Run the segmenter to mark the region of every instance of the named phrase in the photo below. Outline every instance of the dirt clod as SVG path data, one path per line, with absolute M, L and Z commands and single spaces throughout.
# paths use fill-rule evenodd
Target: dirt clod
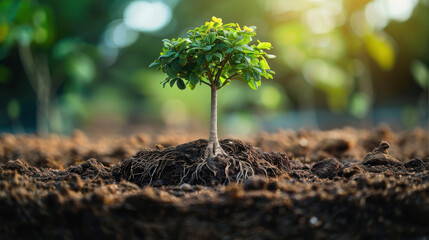
M 260 190 L 264 189 L 267 184 L 267 179 L 263 177 L 259 176 L 254 176 L 244 181 L 243 186 L 244 190 Z
M 311 167 L 311 172 L 312 172 L 321 178 L 327 178 L 331 179 L 333 178 L 339 174 L 343 166 L 340 162 L 333 158 L 329 158 L 319 162 L 313 165 L 312 169 Z
M 357 164 L 354 164 L 354 165 L 347 167 L 345 167 L 342 171 L 342 175 L 347 178 L 353 177 L 352 176 L 363 172 L 362 168 Z
M 415 158 L 411 160 L 405 163 L 404 162 L 404 166 L 408 169 L 413 171 L 417 171 L 420 172 L 426 170 L 424 169 L 429 170 L 429 165 L 427 162 L 426 164 L 420 159 L 422 158 Z
M 380 172 L 385 171 L 389 168 L 390 168 L 394 171 L 402 171 L 404 170 L 404 166 L 402 162 L 392 156 L 388 154 L 387 149 L 389 149 L 390 145 L 386 142 L 382 141 L 374 150 L 366 155 L 362 164 L 364 166 L 365 170 L 373 172 Z

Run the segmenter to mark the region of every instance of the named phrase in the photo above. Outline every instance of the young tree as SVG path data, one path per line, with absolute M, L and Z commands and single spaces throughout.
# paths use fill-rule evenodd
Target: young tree
M 249 27 L 245 26 L 242 28 L 236 23 L 223 24 L 220 18 L 212 17 L 212 21 L 206 23 L 202 26 L 189 31 L 186 38 L 170 39 L 164 39 L 163 42 L 164 47 L 159 57 L 150 66 L 167 73 L 168 77 L 162 82 L 164 88 L 167 83 L 172 87 L 176 85 L 179 89 L 183 90 L 188 87 L 193 90 L 199 85 L 205 84 L 211 88 L 211 116 L 209 141 L 204 156 L 206 159 L 219 155 L 226 155 L 219 143 L 217 131 L 217 92 L 225 86 L 230 84 L 232 80 L 241 80 L 247 83 L 251 88 L 256 90 L 261 85 L 261 76 L 271 80 L 274 71 L 270 70 L 266 58 L 274 58 L 274 55 L 267 54 L 264 50 L 269 50 L 271 47 L 271 43 L 258 41 L 258 44 L 249 45 L 252 41 L 252 37 L 256 35 L 255 31 L 256 27 Z

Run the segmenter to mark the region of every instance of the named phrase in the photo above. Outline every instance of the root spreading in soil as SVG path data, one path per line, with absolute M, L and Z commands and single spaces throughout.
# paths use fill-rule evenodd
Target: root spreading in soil
M 204 159 L 204 154 L 207 144 L 207 140 L 199 140 L 169 148 L 154 150 L 144 150 L 140 151 L 134 156 L 125 160 L 119 165 L 114 167 L 113 174 L 117 180 L 124 179 L 135 183 L 141 186 L 150 185 L 179 185 L 184 183 L 206 185 L 228 184 L 232 182 L 239 183 L 256 175 L 261 175 L 265 177 L 276 177 L 288 172 L 290 169 L 290 162 L 286 155 L 281 153 L 266 152 L 238 140 L 226 139 L 220 142 L 221 146 L 225 151 L 227 155 L 220 155 L 213 158 Z

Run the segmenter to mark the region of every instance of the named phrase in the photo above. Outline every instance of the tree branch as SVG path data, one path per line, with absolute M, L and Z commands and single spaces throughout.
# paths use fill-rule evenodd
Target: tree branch
M 232 79 L 236 76 L 241 75 L 237 73 L 236 73 L 231 76 L 227 78 L 227 80 Z
M 225 86 L 228 82 L 228 80 L 230 80 L 235 79 L 233 78 L 237 76 L 241 74 L 236 73 L 226 79 L 222 85 L 222 86 L 219 87 L 218 90 Z
M 206 63 L 205 67 L 208 74 L 209 80 L 212 85 L 213 83 L 213 76 L 212 75 L 207 61 L 204 62 Z
M 212 85 L 200 79 L 200 82 L 205 84 L 211 87 Z
M 220 76 L 223 69 L 230 57 L 231 57 L 232 53 L 228 54 L 226 58 L 222 61 L 221 66 L 216 75 L 214 81 L 216 82 L 218 81 Z

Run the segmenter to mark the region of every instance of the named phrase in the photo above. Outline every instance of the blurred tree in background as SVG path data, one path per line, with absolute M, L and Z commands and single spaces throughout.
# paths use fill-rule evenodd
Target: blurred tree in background
M 248 89 L 238 86 L 227 89 L 219 95 L 220 120 L 225 132 L 246 134 L 263 129 L 271 130 L 280 127 L 339 127 L 344 125 L 369 126 L 383 121 L 404 127 L 427 124 L 428 112 L 429 20 L 429 0 L 263 0 L 233 1 L 165 0 L 154 1 L 84 0 L 66 1 L 44 0 L 1 0 L 0 5 L 0 131 L 49 133 L 47 132 L 69 133 L 73 128 L 98 129 L 116 133 L 146 125 L 153 129 L 165 127 L 169 129 L 207 129 L 206 123 L 209 116 L 208 91 L 183 93 L 169 89 L 163 92 L 159 83 L 165 76 L 146 67 L 158 55 L 162 39 L 185 35 L 186 31 L 215 16 L 223 18 L 225 22 L 241 22 L 247 25 L 256 25 L 262 41 L 271 41 L 275 47 L 273 53 L 279 57 L 271 66 L 277 73 L 275 81 L 266 81 L 258 92 L 250 94 Z

